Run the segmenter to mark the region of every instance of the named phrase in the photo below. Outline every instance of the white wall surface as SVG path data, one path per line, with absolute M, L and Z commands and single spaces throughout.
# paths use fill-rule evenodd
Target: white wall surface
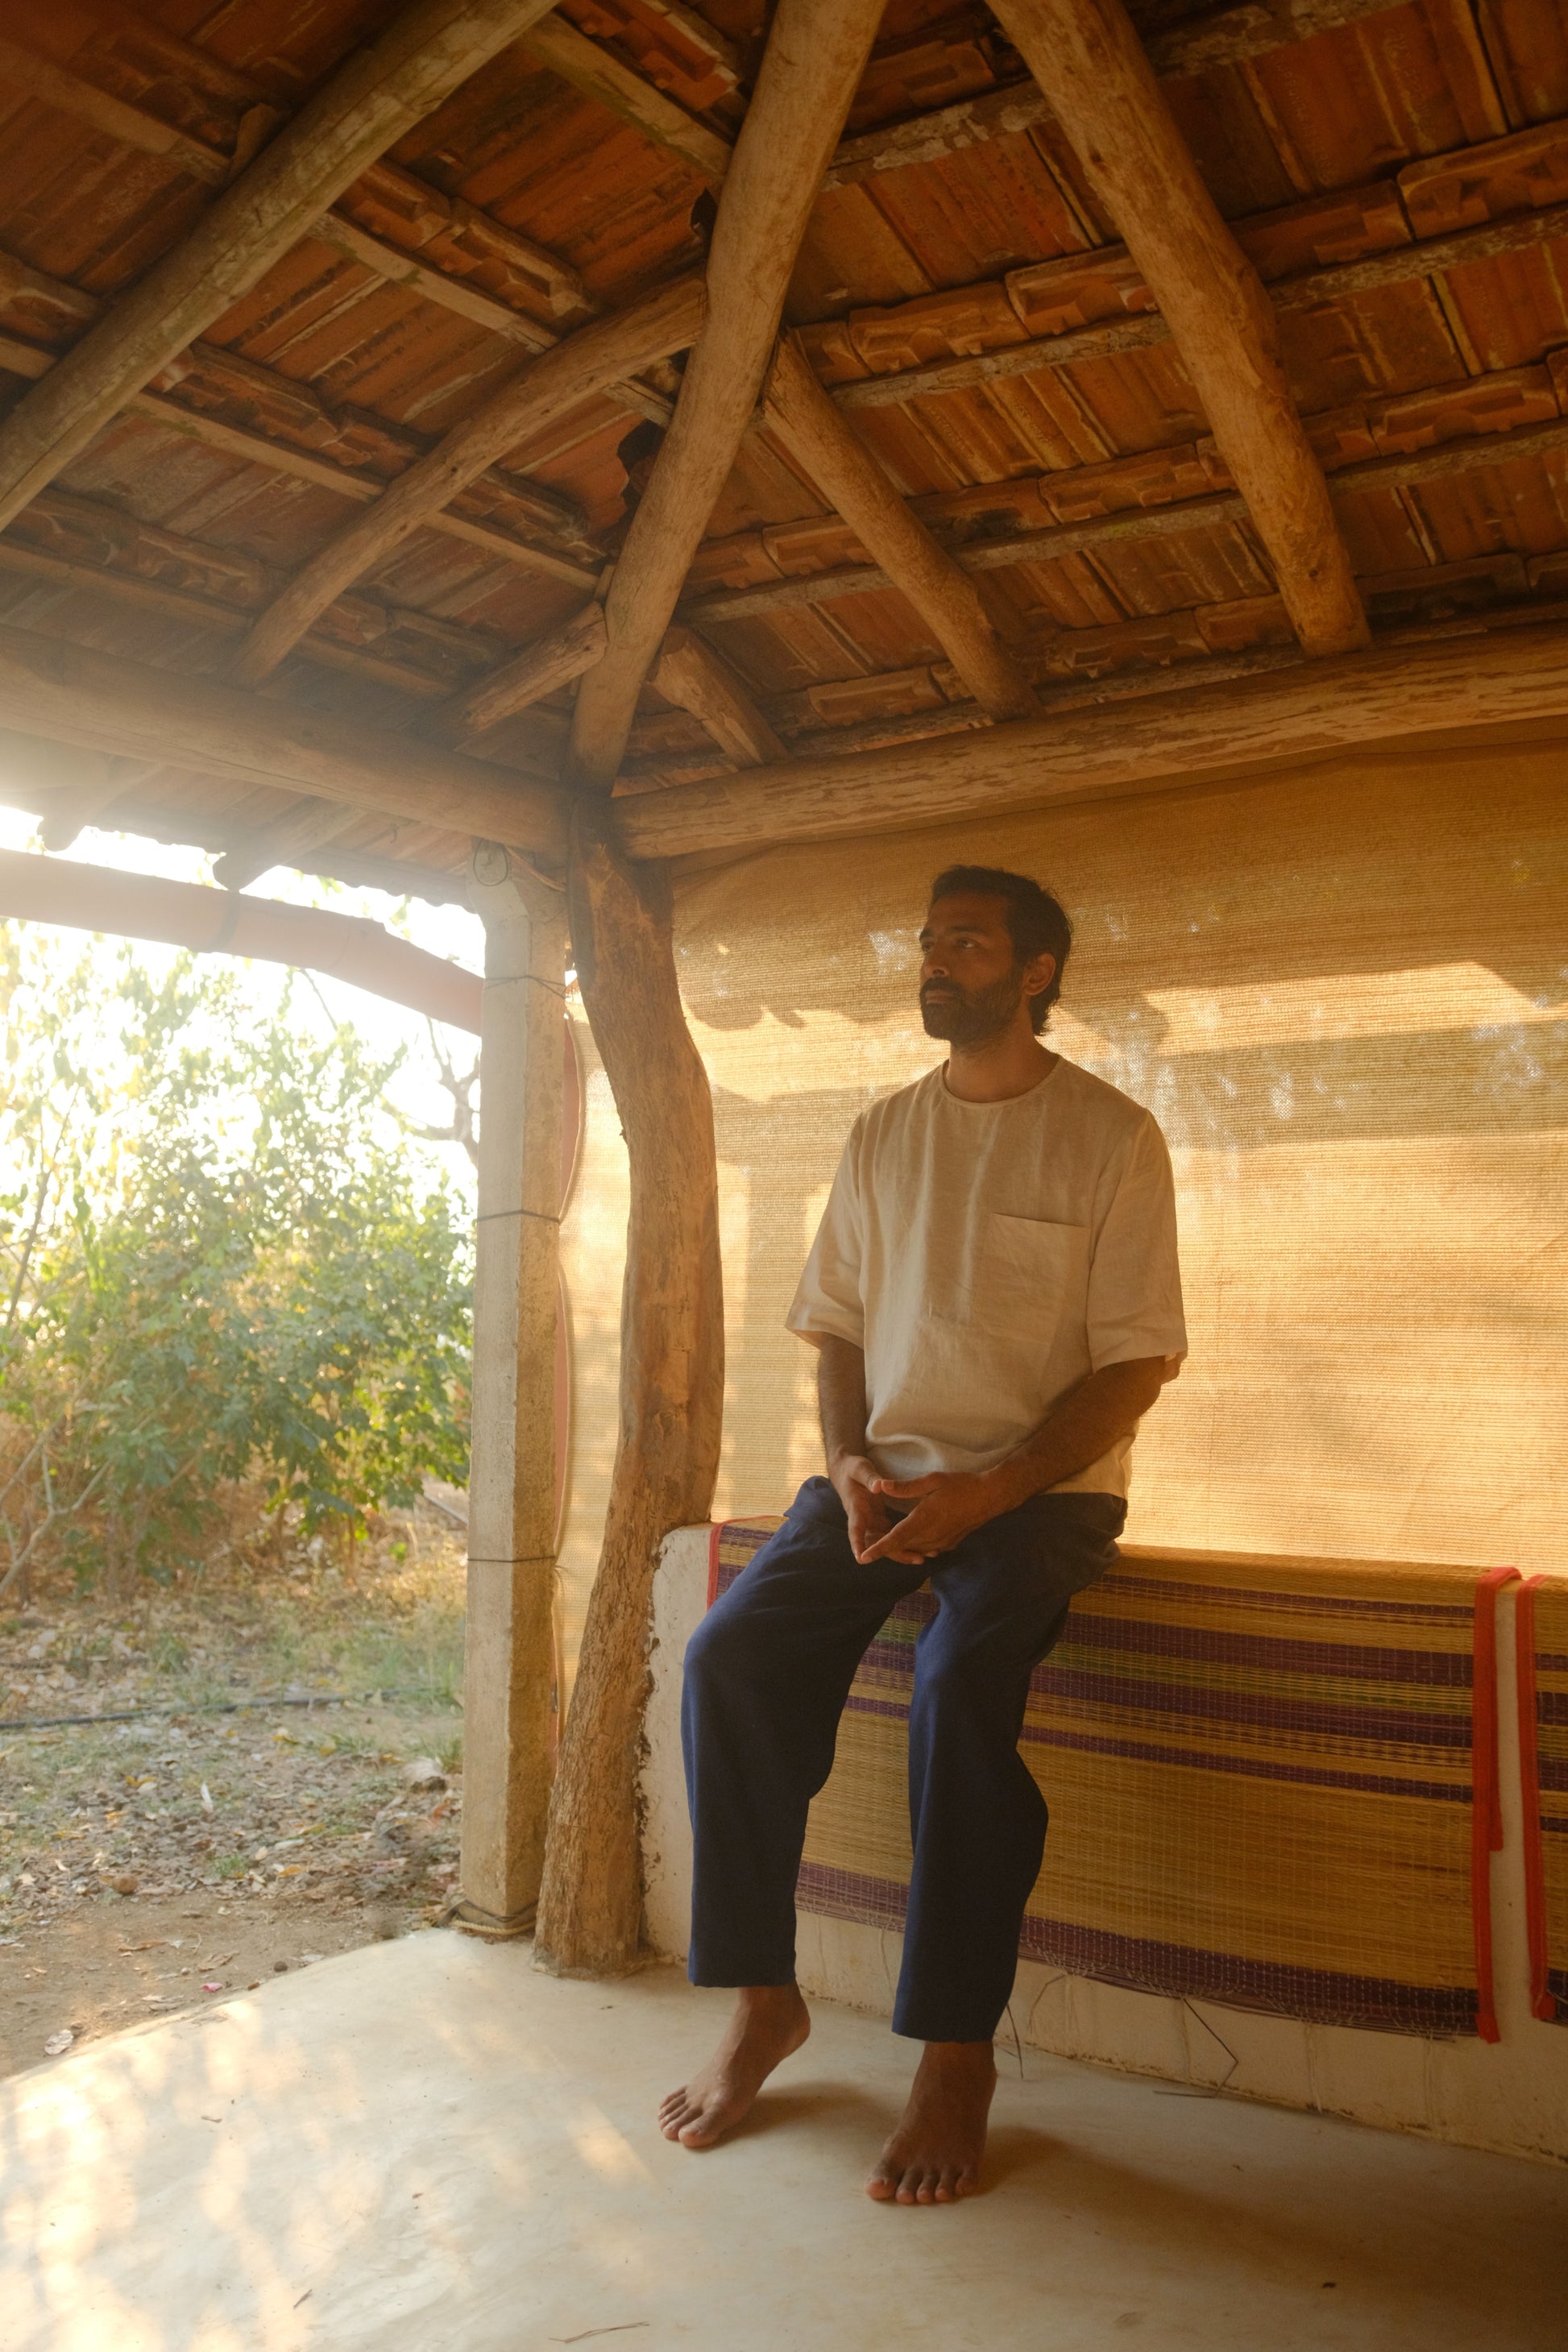
M 1514 1661 L 1514 1590 L 1504 1591 L 1497 1623 L 1503 1847 L 1491 1864 L 1498 2042 L 1443 2041 L 1321 2025 L 1121 1990 L 1021 1961 L 1011 2010 L 1026 2069 L 1030 2048 L 1260 2100 L 1320 2111 L 1477 2147 L 1568 2164 L 1568 2029 L 1530 2016 Z M 644 1790 L 647 1928 L 660 1953 L 686 1955 L 691 1857 L 679 1740 L 679 1686 L 683 1649 L 706 1608 L 709 1529 L 679 1529 L 667 1540 L 656 1581 Z M 805 1990 L 876 2013 L 890 2014 L 902 1938 L 892 1933 L 802 1912 L 799 1926 L 799 1977 Z

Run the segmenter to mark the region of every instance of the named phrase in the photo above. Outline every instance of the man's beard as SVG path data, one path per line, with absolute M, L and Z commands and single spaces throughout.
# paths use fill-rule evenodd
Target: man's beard
M 1023 993 L 1016 970 L 984 988 L 970 991 L 950 982 L 939 984 L 953 992 L 933 1000 L 926 992 L 931 982 L 921 990 L 921 1011 L 926 1034 L 963 1048 L 978 1046 L 1003 1034 L 1012 1024 Z

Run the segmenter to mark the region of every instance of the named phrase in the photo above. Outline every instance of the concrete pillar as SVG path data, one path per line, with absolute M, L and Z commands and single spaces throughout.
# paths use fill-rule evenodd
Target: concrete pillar
M 552 1606 L 555 1576 L 554 1363 L 561 1155 L 565 902 L 498 844 L 479 843 L 471 865 L 471 897 L 487 929 L 482 1010 L 479 1192 L 465 1685 L 464 1797 L 458 1925 L 491 1936 L 521 1935 L 532 1927 L 542 1867 L 552 1754 Z

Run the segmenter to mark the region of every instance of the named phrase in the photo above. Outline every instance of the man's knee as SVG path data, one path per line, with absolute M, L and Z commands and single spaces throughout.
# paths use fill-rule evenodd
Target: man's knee
M 720 1605 L 709 1611 L 689 1639 L 684 1658 L 684 1674 L 688 1688 L 696 1692 L 726 1690 L 751 1678 L 758 1646 L 745 1612 Z
M 976 1710 L 988 1717 L 1026 1687 L 1033 1667 L 1053 1640 L 1055 1629 L 1044 1636 L 1039 1629 L 983 1624 L 946 1629 L 935 1625 L 920 1656 L 916 1678 L 918 1703 L 929 1713 L 959 1715 Z

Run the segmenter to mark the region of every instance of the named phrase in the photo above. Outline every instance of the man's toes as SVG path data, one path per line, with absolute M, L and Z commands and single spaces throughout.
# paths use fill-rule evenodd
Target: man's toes
M 889 2201 L 897 2196 L 897 2179 L 884 2164 L 879 2164 L 867 2181 L 866 2193 L 876 2201 Z
M 898 2201 L 907 2204 L 912 2204 L 918 2201 L 918 2193 L 922 2175 L 918 2168 L 912 2168 L 905 2170 L 900 2179 L 897 2193 Z

